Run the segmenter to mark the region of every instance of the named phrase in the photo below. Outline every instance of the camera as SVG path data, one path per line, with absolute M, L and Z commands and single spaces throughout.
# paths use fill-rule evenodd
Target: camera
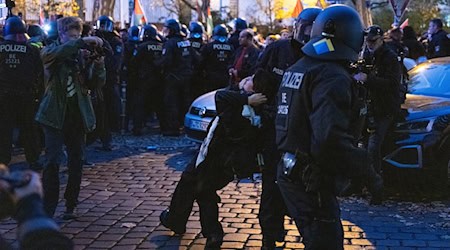
M 31 175 L 22 171 L 17 171 L 10 173 L 0 173 L 0 181 L 3 181 L 9 184 L 9 189 L 0 189 L 0 219 L 3 219 L 12 215 L 14 211 L 14 202 L 13 198 L 14 189 L 26 186 L 31 180 Z
M 350 65 L 351 69 L 353 69 L 355 73 L 357 73 L 361 72 L 367 74 L 368 74 L 374 70 L 375 66 L 371 63 L 370 63 L 365 59 L 360 59 L 354 63 Z

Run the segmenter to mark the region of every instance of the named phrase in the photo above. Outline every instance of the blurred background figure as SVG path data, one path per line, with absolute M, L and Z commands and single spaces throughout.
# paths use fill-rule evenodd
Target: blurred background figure
M 408 49 L 409 53 L 408 57 L 413 59 L 417 61 L 421 58 L 420 61 L 423 61 L 425 56 L 425 49 L 423 45 L 418 41 L 417 35 L 413 28 L 411 26 L 407 26 L 403 28 L 403 36 L 402 40 L 404 47 L 405 45 Z

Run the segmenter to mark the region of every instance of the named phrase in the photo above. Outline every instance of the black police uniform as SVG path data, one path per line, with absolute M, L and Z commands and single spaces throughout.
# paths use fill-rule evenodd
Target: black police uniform
M 126 113 L 125 130 L 128 130 L 128 124 L 133 112 L 132 107 L 134 102 L 133 98 L 134 98 L 133 88 L 130 88 L 130 79 L 129 71 L 130 63 L 135 55 L 136 56 L 138 48 L 140 41 L 129 40 L 124 43 L 123 54 L 123 58 L 121 68 L 121 82 L 126 82 L 126 98 L 127 102 L 126 109 Z M 133 122 L 134 125 L 134 119 Z
M 205 71 L 206 77 L 205 88 L 206 92 L 208 92 L 216 89 L 223 88 L 227 86 L 229 82 L 228 67 L 231 62 L 234 51 L 234 47 L 226 41 L 222 42 L 218 40 L 209 43 L 201 49 L 201 55 L 201 68 Z
M 263 188 L 262 189 L 261 202 L 259 214 L 259 220 L 263 235 L 263 240 L 268 241 L 266 244 L 271 244 L 269 241 L 283 241 L 284 231 L 284 217 L 287 211 L 285 204 L 276 181 L 277 164 L 280 158 L 276 145 L 275 138 L 275 126 L 267 127 L 263 135 L 266 139 L 264 144 L 263 155 L 265 163 L 262 169 Z M 272 78 L 271 80 L 277 89 L 281 82 L 284 71 L 298 60 L 303 55 L 300 49 L 302 45 L 298 41 L 291 39 L 286 40 L 279 40 L 269 45 L 264 51 L 257 67 L 262 68 L 271 73 Z M 272 121 L 266 121 L 262 124 L 274 124 L 274 116 Z M 276 107 L 276 103 L 273 103 L 273 107 Z
M 356 84 L 349 72 L 349 62 L 356 61 L 363 42 L 363 25 L 358 13 L 353 9 L 344 5 L 332 5 L 321 12 L 316 18 L 312 28 L 311 39 L 302 49 L 305 56 L 285 71 L 278 94 L 278 104 L 276 122 L 276 137 L 278 148 L 283 154 L 279 164 L 277 180 L 290 215 L 295 221 L 298 229 L 302 236 L 305 249 L 343 249 L 343 231 L 340 219 L 340 210 L 336 195 L 340 193 L 348 186 L 350 178 L 364 178 L 370 181 L 370 187 L 375 187 L 380 178 L 369 166 L 367 151 L 356 146 L 352 134 L 353 122 L 359 115 L 359 110 L 352 107 L 358 104 L 358 97 L 354 96 Z
M 163 131 L 163 134 L 170 135 L 175 135 L 179 134 L 179 129 L 182 123 L 185 114 L 191 102 L 190 93 L 190 84 L 193 73 L 193 64 L 194 58 L 190 41 L 185 39 L 179 34 L 168 36 L 168 40 L 164 43 L 161 62 L 164 72 L 165 87 L 164 92 L 164 100 L 166 124 L 166 131 Z
M 230 36 L 228 40 L 229 43 L 236 49 L 240 47 L 239 41 L 239 37 L 240 31 L 237 31 L 233 32 Z
M 42 94 L 43 86 L 43 66 L 38 49 L 23 42 L 19 42 L 7 40 L 0 43 L 0 139 L 0 163 L 7 165 L 11 159 L 11 149 L 14 124 L 18 124 L 25 140 L 23 141 L 24 145 L 26 158 L 29 163 L 34 163 L 38 160 L 40 153 L 40 146 L 37 139 L 39 136 L 34 125 L 34 116 L 37 103 L 34 101 Z
M 108 53 L 105 57 L 106 77 L 106 83 L 103 89 L 103 93 L 105 101 L 106 111 L 105 118 L 106 120 L 105 125 L 105 134 L 104 144 L 110 144 L 111 140 L 111 136 L 110 131 L 118 131 L 120 126 L 120 92 L 119 88 L 120 84 L 120 71 L 122 63 L 123 55 L 123 44 L 121 40 L 119 35 L 115 32 L 109 32 L 101 31 L 99 35 L 107 41 L 112 49 L 112 53 Z
M 449 56 L 450 54 L 450 38 L 448 38 L 448 33 L 443 30 L 439 30 L 438 32 L 432 35 L 431 41 L 428 42 L 428 58 L 432 58 Z
M 163 47 L 163 43 L 153 39 L 139 45 L 137 49 L 135 57 L 133 58 L 129 67 L 130 75 L 130 87 L 134 93 L 133 98 L 132 113 L 133 111 L 133 132 L 139 133 L 145 123 L 145 107 L 147 103 L 149 103 L 157 115 L 160 122 L 164 122 L 162 111 L 163 113 L 163 92 L 162 75 L 161 68 L 156 63 L 161 59 Z
M 206 44 L 203 40 L 202 38 L 196 38 L 192 37 L 188 39 L 190 41 L 192 49 L 194 59 L 193 62 L 194 62 L 193 69 L 193 75 L 191 83 L 191 99 L 193 100 L 199 96 L 205 93 L 204 88 L 205 80 L 204 76 L 204 72 L 202 72 L 200 67 L 201 57 L 201 50 Z
M 277 138 L 279 151 L 291 153 L 297 157 L 296 171 L 304 171 L 311 157 L 320 168 L 320 175 L 323 180 L 319 187 L 311 191 L 307 190 L 306 183 L 301 177 L 301 173 L 295 172 L 288 176 L 284 172 L 283 158 L 280 162 L 278 170 L 278 182 L 290 214 L 295 221 L 303 238 L 306 249 L 342 249 L 343 232 L 340 217 L 339 205 L 335 196 L 337 191 L 334 185 L 339 176 L 357 176 L 365 170 L 360 167 L 367 163 L 367 152 L 354 146 L 349 130 L 352 117 L 359 114 L 350 114 L 351 106 L 356 97 L 352 96 L 352 87 L 353 81 L 350 74 L 343 65 L 333 62 L 324 62 L 305 56 L 296 63 L 285 72 L 279 91 L 278 112 L 276 120 Z M 325 230 L 330 233 L 324 234 Z
M 258 68 L 262 68 L 267 71 L 272 73 L 274 77 L 274 82 L 278 85 L 280 84 L 285 70 L 299 60 L 303 55 L 301 51 L 302 44 L 293 39 L 283 39 L 275 42 L 266 47 L 258 62 Z

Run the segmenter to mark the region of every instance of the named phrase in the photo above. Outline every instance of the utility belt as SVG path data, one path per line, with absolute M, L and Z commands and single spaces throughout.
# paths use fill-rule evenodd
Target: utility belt
M 288 152 L 283 153 L 282 158 L 283 170 L 283 174 L 289 179 L 294 182 L 301 182 L 305 187 L 305 192 L 315 192 L 319 191 L 323 180 L 323 176 L 318 165 L 315 162 L 309 154 L 297 150 L 295 154 Z

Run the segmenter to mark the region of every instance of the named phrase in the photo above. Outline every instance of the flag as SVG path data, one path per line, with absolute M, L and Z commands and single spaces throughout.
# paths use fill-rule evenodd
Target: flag
M 137 25 L 135 26 L 144 25 L 147 23 L 147 19 L 144 11 L 140 2 L 140 0 L 134 0 L 134 8 L 132 16 L 132 25 Z
M 409 26 L 409 19 L 407 18 L 400 26 L 401 29 L 406 28 L 404 27 Z
M 297 0 L 297 2 L 291 15 L 291 17 L 296 18 L 303 10 L 303 5 L 301 0 Z
M 207 23 L 206 21 L 207 27 L 206 31 L 208 35 L 208 36 L 212 36 L 214 26 L 213 28 L 213 21 L 210 9 L 210 7 L 208 4 L 207 9 Z
M 318 55 L 327 53 L 331 52 L 335 50 L 331 40 L 327 38 L 324 38 L 319 41 L 314 43 L 313 46 L 315 50 L 316 54 L 318 54 Z
M 328 5 L 325 0 L 317 0 L 316 5 L 316 7 L 322 8 L 322 9 L 327 7 Z
M 39 18 L 40 26 L 43 26 L 45 23 L 45 16 L 44 9 L 42 3 L 42 1 L 40 1 L 39 10 Z

